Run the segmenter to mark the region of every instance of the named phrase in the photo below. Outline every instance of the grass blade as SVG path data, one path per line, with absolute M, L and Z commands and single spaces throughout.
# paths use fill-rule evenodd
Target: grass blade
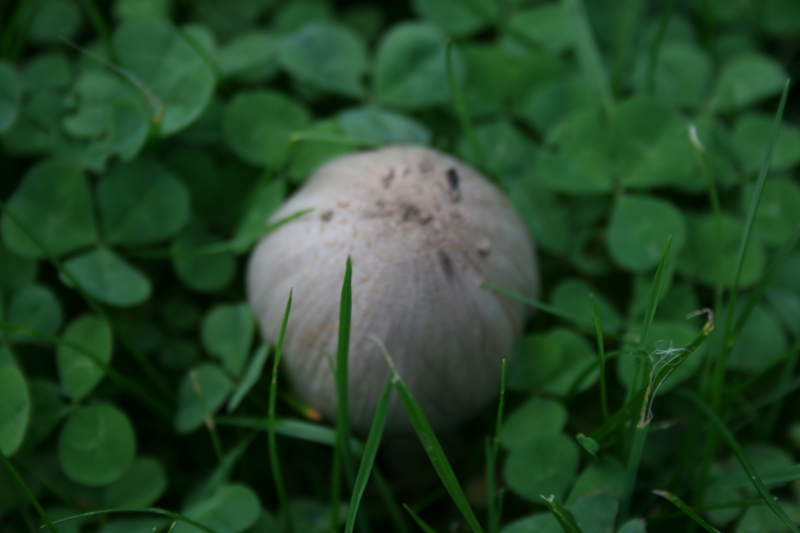
M 274 422 L 275 434 L 332 447 L 336 445 L 336 439 L 335 429 L 321 424 L 298 419 L 275 417 Z M 227 425 L 269 431 L 270 423 L 268 418 L 219 416 L 215 420 L 218 425 Z M 359 455 L 363 453 L 363 445 L 355 439 L 351 438 L 349 444 L 354 454 Z
M 723 348 L 723 357 L 720 358 L 718 370 L 718 380 L 721 378 L 730 348 L 728 341 L 734 324 L 735 308 L 744 260 L 748 247 L 756 213 L 759 205 L 765 181 L 770 168 L 773 154 L 788 95 L 790 83 L 787 78 L 785 84 L 774 122 L 766 155 L 757 180 L 751 204 L 748 213 L 736 261 L 734 283 L 729 298 L 729 303 L 725 328 Z M 721 385 L 721 381 L 717 381 L 717 385 Z
M 184 522 L 199 529 L 208 533 L 218 533 L 217 531 L 178 513 L 158 508 L 128 508 L 124 509 L 111 509 L 92 511 L 57 520 L 52 524 L 56 524 L 76 519 L 106 514 L 117 513 L 134 513 L 155 514 L 169 517 L 176 521 Z
M 677 0 L 670 0 L 668 5 L 661 15 L 657 32 L 652 45 L 649 51 L 646 74 L 646 88 L 647 94 L 655 95 L 655 75 L 656 67 L 660 50 L 670 19 Z
M 630 512 L 630 507 L 641 460 L 644 446 L 649 428 L 649 421 L 642 423 L 642 418 L 640 418 L 640 422 L 634 426 L 634 434 L 628 457 L 620 502 L 620 509 L 618 519 L 618 524 L 624 523 L 628 519 Z M 642 405 L 647 405 L 646 398 Z
M 36 245 L 64 279 L 68 280 L 72 288 L 78 293 L 94 312 L 108 324 L 116 336 L 131 354 L 144 371 L 161 391 L 165 398 L 173 399 L 174 393 L 165 376 L 161 374 L 145 355 L 120 328 L 106 311 L 83 287 L 71 272 L 66 269 L 58 257 L 50 251 L 40 239 L 15 214 L 8 210 L 4 202 L 0 201 L 0 211 L 7 215 L 30 240 Z
M 505 400 L 506 380 L 507 365 L 505 358 L 502 363 L 501 389 L 496 420 L 495 434 L 491 439 L 487 439 L 486 445 L 487 479 L 487 502 L 488 528 L 490 533 L 496 533 L 500 531 L 501 519 L 502 498 L 503 492 L 497 490 L 495 477 L 496 473 L 497 458 L 499 450 Z
M 800 480 L 800 464 L 795 464 L 790 466 L 766 469 L 761 472 L 762 481 L 767 485 L 774 485 L 788 483 L 795 481 Z M 744 473 L 722 475 L 711 480 L 710 486 L 734 488 L 749 486 L 752 482 Z
M 391 379 L 389 379 L 379 402 L 371 428 L 365 446 L 361 464 L 356 478 L 346 521 L 345 533 L 352 533 L 358 509 L 369 479 L 380 444 L 388 414 L 389 404 L 391 398 L 392 386 Z
M 197 377 L 195 369 L 189 371 L 188 376 L 191 382 L 192 388 L 203 414 L 204 424 L 208 432 L 214 450 L 217 456 L 218 461 L 221 462 L 224 455 L 221 442 L 217 433 L 213 413 L 208 409 L 204 399 L 202 388 Z
M 594 332 L 589 330 L 584 324 L 581 318 L 565 312 L 557 307 L 547 304 L 491 282 L 484 282 L 482 286 L 511 298 L 561 319 L 569 323 L 577 329 L 590 334 L 594 334 Z M 618 340 L 618 336 L 603 329 L 603 335 L 614 340 Z
M 614 414 L 611 418 L 598 429 L 593 432 L 589 437 L 598 442 L 603 440 L 614 431 L 625 426 L 632 417 L 641 403 L 645 395 L 645 389 L 643 388 L 636 393 L 623 405 L 618 412 Z
M 27 25 L 23 22 L 29 12 L 29 4 L 32 0 L 22 0 L 16 3 L 16 7 L 11 11 L 10 16 L 4 17 L 8 22 L 4 27 L 2 23 L 4 21 L 0 18 L 0 35 L 2 35 L 2 39 L 0 39 L 0 57 L 13 61 L 17 59 L 27 36 Z
M 727 342 L 731 345 L 736 342 L 750 315 L 760 300 L 775 270 L 792 251 L 800 240 L 800 227 L 792 237 L 780 248 L 762 276 L 758 284 L 750 293 L 744 309 L 737 320 L 729 338 Z
M 713 215 L 716 234 L 715 245 L 717 255 L 722 257 L 722 216 L 718 192 L 713 173 L 706 154 L 706 149 L 698 135 L 696 125 L 691 123 L 687 129 L 688 139 L 693 147 L 699 165 L 705 178 Z M 702 389 L 707 397 L 712 384 L 713 358 L 708 357 L 703 365 L 701 376 Z M 722 293 L 723 289 L 721 281 L 714 284 L 714 309 L 718 311 L 722 309 Z M 719 280 L 723 280 L 720 272 L 714 273 Z
M 11 323 L 0 321 L 0 331 L 23 335 L 57 345 L 62 345 L 81 353 L 91 360 L 93 364 L 101 368 L 108 377 L 118 386 L 140 400 L 142 404 L 150 408 L 153 412 L 164 420 L 171 423 L 173 417 L 171 409 L 155 398 L 144 389 L 135 381 L 128 378 L 123 374 L 117 371 L 104 362 L 98 359 L 96 355 L 85 348 L 75 343 L 47 333 L 22 327 Z
M 10 474 L 15 480 L 26 496 L 44 521 L 47 528 L 53 533 L 58 533 L 58 531 L 55 527 L 49 516 L 44 510 L 36 497 L 18 473 L 4 453 L 0 449 L 0 459 Z
M 407 504 L 402 504 L 406 510 L 412 517 L 419 527 L 426 533 L 436 533 L 436 531 L 434 530 L 421 519 Z
M 795 377 L 793 371 L 784 377 L 782 374 L 779 384 L 775 387 L 770 389 L 768 393 L 757 400 L 751 402 L 751 409 L 758 409 L 773 405 L 798 388 L 800 388 L 800 377 Z M 800 343 L 797 343 L 789 352 L 769 366 L 755 374 L 751 376 L 745 381 L 731 390 L 731 396 L 738 396 L 751 387 L 755 386 L 764 376 L 773 371 L 780 365 L 790 363 L 800 355 Z
M 696 405 L 706 416 L 710 420 L 717 430 L 728 443 L 734 452 L 747 474 L 750 480 L 760 494 L 764 501 L 787 527 L 791 531 L 795 533 L 800 533 L 800 529 L 786 513 L 776 502 L 759 475 L 755 470 L 747 458 L 741 446 L 733 435 L 728 429 L 725 424 L 708 404 L 693 392 L 686 390 L 677 391 Z
M 242 216 L 235 236 L 230 239 L 192 247 L 182 248 L 167 247 L 132 250 L 128 251 L 128 255 L 136 257 L 151 259 L 159 259 L 181 257 L 197 257 L 228 253 L 239 255 L 249 251 L 260 239 L 284 225 L 314 211 L 314 207 L 298 211 L 269 225 L 264 225 L 263 229 L 253 220 L 263 218 L 263 211 L 258 209 L 258 205 L 251 206 L 248 211 Z
M 294 533 L 293 521 L 285 487 L 283 482 L 277 448 L 275 410 L 277 401 L 277 376 L 291 307 L 293 291 L 290 291 L 282 324 L 273 364 L 273 368 L 269 398 L 268 425 L 268 436 L 270 459 L 274 482 L 277 490 L 281 506 L 286 522 L 286 529 L 288 533 Z
M 352 290 L 351 286 L 352 274 L 351 260 L 348 256 L 341 295 L 336 366 L 337 409 L 336 431 L 345 469 L 353 477 L 354 468 L 352 455 L 349 450 L 348 441 L 350 433 L 349 414 L 349 353 L 352 307 Z
M 400 376 L 386 348 L 378 337 L 370 336 L 380 347 L 389 364 L 391 371 L 391 380 L 401 399 L 408 413 L 413 426 L 433 466 L 454 502 L 472 529 L 474 533 L 484 533 L 482 528 L 473 512 L 449 462 L 427 418 L 411 392 Z
M 501 431 L 502 431 L 505 399 L 506 387 L 507 363 L 505 359 L 503 359 L 502 364 L 501 383 L 500 394 L 497 413 L 494 440 L 495 446 L 499 446 Z
M 704 529 L 712 533 L 720 533 L 719 531 L 708 523 L 699 515 L 687 505 L 678 497 L 670 492 L 658 490 L 652 490 L 653 493 L 666 499 L 672 503 Z
M 708 318 L 701 331 L 691 343 L 682 348 L 671 348 L 659 351 L 657 354 L 662 357 L 655 362 L 644 397 L 638 425 L 648 424 L 652 419 L 652 405 L 658 389 L 671 374 L 684 363 L 687 358 L 705 341 L 714 329 L 714 313 L 709 309 L 704 309 L 690 315 L 690 317 L 702 314 L 707 314 Z
M 649 381 L 644 391 L 639 412 L 639 419 L 634 430 L 634 436 L 629 455 L 621 497 L 620 513 L 618 523 L 622 523 L 627 520 L 644 445 L 651 420 L 653 419 L 652 410 L 653 401 L 660 386 L 708 337 L 714 329 L 713 311 L 703 310 L 709 317 L 700 334 L 689 344 L 683 348 L 671 348 L 656 354 L 663 357 L 656 360 L 649 374 Z
M 610 118 L 613 113 L 614 103 L 607 74 L 602 62 L 601 56 L 592 32 L 590 24 L 582 0 L 564 0 L 564 5 L 567 11 L 576 39 L 576 51 L 581 64 L 589 76 L 601 101 L 606 118 Z
M 468 111 L 461 88 L 457 82 L 452 62 L 453 39 L 449 39 L 447 43 L 446 56 L 446 68 L 451 91 L 462 129 L 465 132 L 478 161 L 478 165 L 483 172 L 488 170 L 486 157 L 483 147 L 477 137 L 472 119 Z M 494 178 L 498 179 L 499 175 Z
M 388 511 L 391 520 L 397 533 L 412 533 L 406 516 L 402 511 L 401 507 L 397 501 L 391 488 L 377 467 L 373 468 L 373 478 L 380 494 Z
M 351 258 L 348 256 L 341 294 L 339 320 L 338 340 L 335 373 L 335 378 L 337 394 L 336 437 L 333 457 L 332 492 L 332 522 L 335 531 L 338 527 L 339 519 L 338 512 L 341 496 L 341 473 L 343 469 L 348 485 L 353 489 L 355 482 L 355 472 L 354 461 L 349 444 L 350 433 L 349 412 L 349 353 L 352 307 L 352 269 Z
M 242 458 L 256 436 L 256 432 L 251 432 L 246 435 L 229 451 L 223 456 L 218 465 L 199 486 L 193 489 L 192 496 L 196 501 L 200 499 L 210 498 L 212 495 L 221 485 L 229 480 L 234 470 Z
M 582 447 L 585 451 L 594 457 L 598 457 L 596 456 L 600 449 L 600 446 L 598 442 L 582 433 L 578 433 L 575 437 L 578 442 Z
M 563 506 L 554 495 L 548 496 L 550 497 L 541 496 L 545 503 L 561 526 L 565 533 L 583 533 L 582 529 L 580 528 L 575 519 Z
M 639 345 L 639 349 L 645 349 L 652 324 L 657 308 L 661 293 L 666 266 L 667 261 L 671 247 L 672 240 L 672 236 L 670 235 L 658 266 L 648 299 L 647 309 L 643 326 L 643 330 Z
M 785 84 L 773 126 L 764 162 L 761 168 L 756 184 L 741 240 L 735 267 L 734 282 L 729 295 L 724 331 L 721 338 L 719 354 L 704 391 L 710 399 L 715 412 L 721 412 L 723 397 L 725 374 L 728 359 L 731 352 L 737 301 L 739 286 L 744 260 L 746 254 L 755 217 L 765 181 L 770 167 L 780 125 L 787 100 L 790 82 L 787 78 Z M 702 462 L 704 466 L 700 474 L 700 478 L 697 484 L 698 490 L 698 504 L 702 505 L 706 487 L 710 474 L 711 459 L 714 455 L 718 444 L 717 436 L 712 429 L 706 439 L 705 451 Z
M 592 307 L 592 312 L 595 325 L 600 368 L 599 369 L 601 400 L 601 406 L 604 422 L 608 422 L 609 416 L 607 397 L 607 388 L 605 372 L 605 356 L 603 334 L 596 301 L 592 293 L 589 294 Z
M 800 343 L 790 353 L 785 362 L 783 370 L 781 374 L 779 383 L 775 390 L 784 390 L 790 387 L 792 382 L 792 377 L 795 376 L 797 367 L 800 362 Z M 784 397 L 782 396 L 770 406 L 770 410 L 767 414 L 765 423 L 766 433 L 768 437 L 774 434 L 776 426 L 778 425 L 778 418 L 783 407 Z
M 112 42 L 111 33 L 100 11 L 92 0 L 81 0 L 84 9 L 95 30 L 99 36 L 106 50 L 107 55 L 111 60 L 116 61 L 117 57 L 115 49 Z
M 228 403 L 226 409 L 229 413 L 235 411 L 240 403 L 252 388 L 260 379 L 269 354 L 269 348 L 267 344 L 262 344 L 256 351 L 252 358 L 250 363 L 235 391 Z
M 745 326 L 748 319 L 762 297 L 771 278 L 777 268 L 795 248 L 800 240 L 800 228 L 793 236 L 780 248 L 762 276 L 757 286 L 751 290 L 744 308 L 738 318 L 728 340 L 728 345 L 732 346 L 736 342 Z M 779 388 L 788 384 L 794 375 L 798 361 L 797 357 L 793 357 L 792 352 L 785 359 L 785 369 L 780 375 L 780 383 Z M 779 398 L 772 407 L 770 412 L 766 417 L 766 435 L 772 436 L 778 415 L 783 405 L 783 400 Z M 751 376 L 751 380 L 755 381 L 756 376 L 761 377 L 762 373 L 759 373 L 755 376 Z M 730 395 L 729 398 L 735 398 L 737 395 Z M 772 370 L 771 366 L 764 370 Z

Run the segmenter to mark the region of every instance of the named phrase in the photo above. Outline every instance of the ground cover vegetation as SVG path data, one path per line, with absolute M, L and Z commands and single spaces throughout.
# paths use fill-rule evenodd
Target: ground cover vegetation
M 0 38 L 0 532 L 135 533 L 156 531 L 238 533 L 353 531 L 486 531 L 491 532 L 798 531 L 800 509 L 800 249 L 797 245 L 800 222 L 800 108 L 787 80 L 798 75 L 800 1 L 422 0 L 394 3 L 311 0 L 116 0 L 31 0 L 1 5 Z M 506 190 L 538 241 L 543 293 L 529 304 L 539 309 L 497 389 L 504 400 L 458 434 L 460 444 L 440 446 L 398 375 L 386 387 L 403 397 L 434 466 L 410 479 L 392 474 L 379 449 L 384 403 L 368 438 L 317 419 L 275 376 L 281 347 L 262 344 L 244 298 L 242 274 L 248 251 L 267 230 L 268 215 L 320 164 L 339 154 L 390 143 L 429 144 L 471 162 Z M 337 362 L 347 356 L 349 277 L 342 284 L 342 330 Z M 337 364 L 338 379 L 346 379 L 346 365 Z M 502 279 L 486 289 L 503 291 Z

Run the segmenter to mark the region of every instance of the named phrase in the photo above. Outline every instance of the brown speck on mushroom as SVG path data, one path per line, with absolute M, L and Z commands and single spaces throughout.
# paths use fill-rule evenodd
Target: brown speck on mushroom
M 461 193 L 459 189 L 459 176 L 457 171 L 453 167 L 447 171 L 446 175 L 449 187 L 449 195 L 450 199 L 454 202 L 458 202 L 461 198 Z
M 394 168 L 390 168 L 388 173 L 382 178 L 382 183 L 383 187 L 388 189 L 390 186 L 394 178 Z
M 457 190 L 459 187 L 459 180 L 457 171 L 452 168 L 447 171 L 447 177 L 449 185 L 452 190 Z
M 320 217 L 323 222 L 327 222 L 331 220 L 332 219 L 334 214 L 333 210 L 328 210 L 323 213 L 322 213 Z
M 455 274 L 451 258 L 445 251 L 440 249 L 437 253 L 440 264 L 444 273 L 448 280 L 452 279 Z
M 417 219 L 420 215 L 420 212 L 418 208 L 414 206 L 405 206 L 403 215 L 402 220 L 405 222 L 413 219 Z

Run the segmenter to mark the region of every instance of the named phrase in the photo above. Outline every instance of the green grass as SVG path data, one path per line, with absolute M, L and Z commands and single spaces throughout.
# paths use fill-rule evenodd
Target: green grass
M 377 3 L 242 0 L 224 12 L 209 3 L 171 5 L 166 11 L 149 2 L 20 2 L 0 17 L 0 414 L 0 529 L 2 533 L 131 531 L 233 533 L 356 531 L 588 532 L 797 531 L 800 520 L 800 282 L 800 129 L 792 79 L 798 76 L 796 38 L 800 25 L 788 2 L 733 3 L 547 1 L 417 0 L 389 8 Z M 317 166 L 342 153 L 400 142 L 427 144 L 467 161 L 505 191 L 537 241 L 542 283 L 540 295 L 518 294 L 501 279 L 483 279 L 483 290 L 536 310 L 510 361 L 504 361 L 496 402 L 452 435 L 436 433 L 378 337 L 389 373 L 368 435 L 353 434 L 349 421 L 350 337 L 358 302 L 359 261 L 346 262 L 332 354 L 338 401 L 335 422 L 297 396 L 282 376 L 286 334 L 301 323 L 289 293 L 278 339 L 260 342 L 257 323 L 246 311 L 243 275 L 248 254 L 263 236 L 310 213 L 307 209 L 269 225 L 271 215 Z M 425 457 L 399 474 L 391 468 L 386 423 L 393 400 L 406 408 Z M 112 331 L 112 346 L 66 335 L 70 325 L 90 315 Z M 134 435 L 115 442 L 86 419 L 102 404 Z M 69 382 L 70 363 L 102 377 L 85 390 Z M 103 469 L 110 456 L 127 467 L 112 481 Z M 231 111 L 236 98 L 249 102 L 245 114 Z

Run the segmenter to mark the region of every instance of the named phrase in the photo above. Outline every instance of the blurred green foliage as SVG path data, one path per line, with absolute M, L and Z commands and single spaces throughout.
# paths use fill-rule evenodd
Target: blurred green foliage
M 272 480 L 264 432 L 269 380 L 261 377 L 271 348 L 258 342 L 255 322 L 244 300 L 242 273 L 247 253 L 266 231 L 270 213 L 321 164 L 340 154 L 392 143 L 428 144 L 464 158 L 505 189 L 539 244 L 544 301 L 561 319 L 539 312 L 509 364 L 505 422 L 498 434 L 505 502 L 500 523 L 503 533 L 558 532 L 561 500 L 579 531 L 615 533 L 688 530 L 691 519 L 650 491 L 668 489 L 724 531 L 785 531 L 786 523 L 761 500 L 727 447 L 680 391 L 697 391 L 729 426 L 791 520 L 800 523 L 800 250 L 796 242 L 800 220 L 800 110 L 794 90 L 774 141 L 775 109 L 787 78 L 800 75 L 800 0 L 729 1 L 555 0 L 415 0 L 397 4 L 324 0 L 114 0 L 27 0 L 0 7 L 0 325 L 0 450 L 20 477 L 0 466 L 0 531 L 34 531 L 40 522 L 22 486 L 27 486 L 52 520 L 97 510 L 156 506 L 180 513 L 220 533 L 286 531 L 286 519 Z M 331 531 L 347 514 L 331 498 L 330 434 L 281 384 L 281 456 L 296 531 Z M 384 500 L 391 493 L 441 532 L 458 516 L 442 491 L 423 482 L 409 489 L 390 481 L 390 488 L 365 492 L 363 531 L 407 527 Z M 465 429 L 456 471 L 480 519 L 495 512 L 500 496 L 482 492 L 484 436 L 493 434 L 491 412 Z M 664 382 L 650 406 L 655 418 L 642 449 L 634 428 L 640 416 L 623 408 L 702 331 L 702 319 L 684 319 L 702 307 L 716 312 L 716 331 Z M 56 525 L 62 533 L 166 531 L 171 522 L 165 516 L 102 514 Z M 658 308 L 643 329 L 651 285 L 669 237 L 672 242 Z M 590 292 L 597 305 L 605 367 L 600 364 Z M 771 148 L 775 152 L 763 187 L 757 179 Z M 620 418 L 603 419 L 600 394 L 613 410 Z M 463 97 L 470 121 L 457 113 L 456 98 Z M 752 230 L 741 264 L 742 237 Z M 200 530 L 179 522 L 181 533 Z M 548 507 L 539 495 L 557 497 Z

